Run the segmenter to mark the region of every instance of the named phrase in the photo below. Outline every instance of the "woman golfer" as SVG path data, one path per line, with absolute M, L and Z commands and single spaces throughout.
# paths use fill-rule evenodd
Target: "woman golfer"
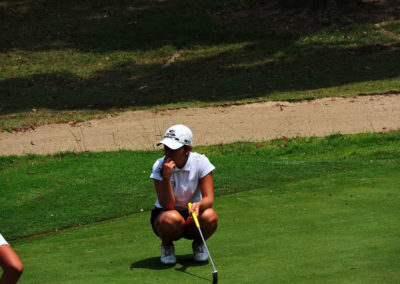
M 194 221 L 191 216 L 192 212 L 196 213 L 205 239 L 209 238 L 217 229 L 218 217 L 215 211 L 211 208 L 214 201 L 214 192 L 212 171 L 216 168 L 209 161 L 207 157 L 191 151 L 192 139 L 193 138 L 191 130 L 186 126 L 179 124 L 171 127 L 167 130 L 162 141 L 157 144 L 157 146 L 163 144 L 165 156 L 157 160 L 153 166 L 151 177 L 154 181 L 155 187 L 158 197 L 151 215 L 151 223 L 154 231 L 161 240 L 161 262 L 164 264 L 172 264 L 176 263 L 175 252 L 173 242 L 183 237 L 192 240 L 193 256 L 195 261 L 205 261 L 209 258 L 201 238 L 196 228 Z M 191 209 L 187 208 L 189 202 L 193 204 Z
M 18 256 L 9 245 L 0 233 L 0 265 L 4 271 L 0 279 L 0 284 L 7 284 L 16 283 L 21 275 L 23 271 L 23 264 Z

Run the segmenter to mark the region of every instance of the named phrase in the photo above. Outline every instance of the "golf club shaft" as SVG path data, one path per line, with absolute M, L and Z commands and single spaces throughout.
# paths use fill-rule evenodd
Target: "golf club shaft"
M 214 270 L 215 273 L 217 271 L 213 262 L 210 254 L 206 243 L 204 237 L 202 233 L 198 219 L 195 212 L 192 212 L 192 216 L 195 222 L 196 226 L 198 230 L 204 245 L 206 249 L 206 251 L 208 255 Z M 192 203 L 188 203 L 189 208 L 192 209 Z
M 210 254 L 204 238 L 201 230 L 200 227 L 197 227 L 201 237 L 206 249 L 206 251 L 208 255 L 214 270 L 214 272 L 217 271 L 215 267 Z M 193 213 L 194 215 L 196 214 L 194 213 Z

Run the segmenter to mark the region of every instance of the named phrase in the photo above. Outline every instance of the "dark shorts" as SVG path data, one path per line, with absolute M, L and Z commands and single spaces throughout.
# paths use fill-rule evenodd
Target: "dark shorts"
M 154 223 L 156 219 L 159 215 L 161 213 L 165 210 L 164 209 L 155 207 L 151 212 L 151 216 L 150 221 L 153 230 L 156 235 L 159 236 L 156 230 L 155 231 Z M 189 217 L 189 214 L 187 209 L 181 209 L 183 210 L 175 209 L 175 210 L 179 212 L 182 217 L 183 217 L 186 222 Z M 184 232 L 185 233 L 181 236 L 187 239 L 191 239 L 193 238 L 189 236 Z

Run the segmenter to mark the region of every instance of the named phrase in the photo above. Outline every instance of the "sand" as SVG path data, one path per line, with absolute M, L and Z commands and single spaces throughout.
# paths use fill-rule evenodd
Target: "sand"
M 162 137 L 166 129 L 173 124 L 182 123 L 191 128 L 194 134 L 193 145 L 211 145 L 229 143 L 239 141 L 262 141 L 285 137 L 322 136 L 338 133 L 345 134 L 368 132 L 383 132 L 400 128 L 400 95 L 396 94 L 387 95 L 359 96 L 348 98 L 329 98 L 291 103 L 283 101 L 279 102 L 268 102 L 218 107 L 191 108 L 156 111 L 132 111 L 98 120 L 93 120 L 73 125 L 65 124 L 55 124 L 45 125 L 30 131 L 10 133 L 6 132 L 0 133 L 0 155 L 21 155 L 30 153 L 45 154 L 66 151 L 112 151 L 120 149 L 139 150 L 156 149 L 156 144 Z

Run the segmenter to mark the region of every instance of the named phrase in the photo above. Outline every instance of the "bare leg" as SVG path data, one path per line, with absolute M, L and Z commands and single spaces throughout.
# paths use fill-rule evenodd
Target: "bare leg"
M 0 279 L 0 284 L 12 284 L 17 282 L 21 275 L 23 271 L 23 265 L 19 257 L 18 256 L 12 249 L 9 245 L 4 245 L 0 246 L 0 265 L 4 271 L 2 276 Z
M 209 209 L 204 210 L 200 215 L 199 221 L 203 235 L 206 240 L 216 231 L 218 223 L 218 216 L 215 211 L 211 208 L 207 208 Z
M 218 223 L 218 216 L 214 210 L 212 208 L 208 208 L 199 214 L 198 218 L 203 236 L 206 240 L 216 231 Z M 187 225 L 187 231 L 189 235 L 193 237 L 195 242 L 198 243 L 202 243 L 202 240 L 197 228 L 193 220 L 191 220 Z
M 155 228 L 162 241 L 162 244 L 166 246 L 172 244 L 174 240 L 179 239 L 182 235 L 184 231 L 185 220 L 178 211 L 174 210 L 168 210 L 170 211 L 165 211 L 160 214 L 156 219 L 154 225 Z

